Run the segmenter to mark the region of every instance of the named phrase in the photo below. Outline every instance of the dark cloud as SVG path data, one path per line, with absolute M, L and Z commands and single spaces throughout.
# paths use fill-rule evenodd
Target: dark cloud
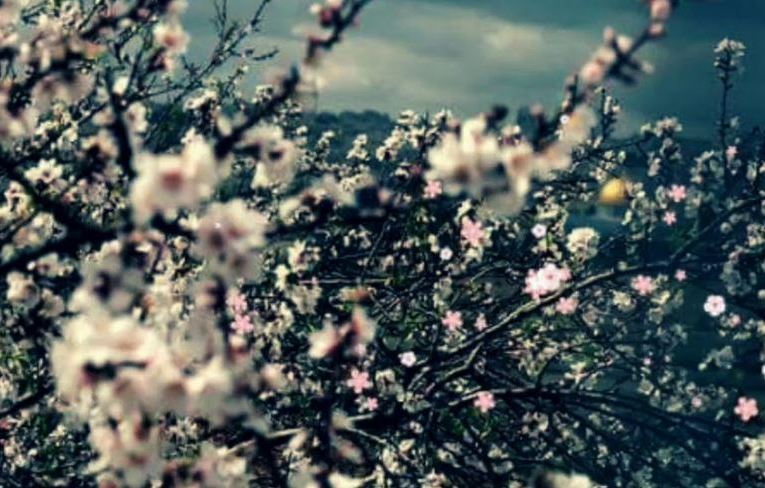
M 645 9 L 637 0 L 375 0 L 364 14 L 361 25 L 326 62 L 327 86 L 320 99 L 320 109 L 334 110 L 370 108 L 393 113 L 409 107 L 421 111 L 448 107 L 464 115 L 482 110 L 499 101 L 512 107 L 539 102 L 551 107 L 558 102 L 563 78 L 582 62 L 599 42 L 603 27 L 609 25 L 627 33 L 636 32 L 644 23 Z M 678 114 L 689 132 L 699 136 L 713 131 L 719 90 L 712 65 L 714 47 L 724 36 L 739 39 L 748 46 L 747 69 L 734 94 L 733 106 L 750 125 L 764 120 L 765 104 L 762 85 L 765 74 L 765 0 L 691 0 L 683 3 L 670 24 L 670 36 L 658 46 L 647 49 L 642 55 L 656 66 L 656 74 L 647 78 L 636 88 L 614 87 L 618 97 L 623 100 L 626 121 L 631 129 L 650 119 Z M 309 25 L 308 0 L 277 0 L 269 7 L 268 18 L 258 45 L 264 50 L 277 45 L 282 51 L 276 63 L 286 64 L 300 56 L 301 42 L 296 26 Z M 208 19 L 213 12 L 209 2 L 193 2 L 185 21 L 195 37 L 194 53 L 199 56 L 213 40 Z M 256 3 L 251 0 L 231 0 L 232 15 L 244 18 Z

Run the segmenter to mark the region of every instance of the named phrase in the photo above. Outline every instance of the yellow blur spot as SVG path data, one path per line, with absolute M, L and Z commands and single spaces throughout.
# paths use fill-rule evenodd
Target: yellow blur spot
M 599 202 L 601 205 L 610 206 L 620 206 L 626 204 L 628 192 L 627 182 L 619 178 L 614 178 L 605 183 L 600 191 Z

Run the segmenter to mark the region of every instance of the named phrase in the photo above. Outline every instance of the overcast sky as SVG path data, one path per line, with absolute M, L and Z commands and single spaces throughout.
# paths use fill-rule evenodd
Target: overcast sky
M 350 31 L 346 42 L 326 59 L 324 75 L 328 83 L 320 98 L 319 109 L 332 111 L 373 109 L 394 114 L 408 107 L 420 111 L 450 108 L 462 116 L 479 112 L 498 102 L 514 108 L 538 102 L 552 108 L 560 99 L 563 79 L 582 63 L 600 41 L 604 25 L 628 33 L 638 32 L 645 20 L 645 7 L 637 0 L 376 0 L 364 12 L 358 29 Z M 733 107 L 748 125 L 765 122 L 765 0 L 684 0 L 670 25 L 670 36 L 661 43 L 644 50 L 641 56 L 655 65 L 657 72 L 633 88 L 616 87 L 616 93 L 623 103 L 626 123 L 633 128 L 645 121 L 668 115 L 679 115 L 688 132 L 698 137 L 712 132 L 717 110 L 719 89 L 712 64 L 714 46 L 725 36 L 743 41 L 747 46 L 746 70 L 734 94 Z M 281 51 L 274 63 L 287 65 L 301 55 L 301 34 L 312 21 L 306 0 L 274 0 L 268 9 L 264 30 L 257 44 L 264 51 L 277 46 Z M 184 21 L 194 37 L 191 53 L 201 56 L 213 43 L 209 19 L 213 13 L 211 0 L 193 0 Z M 256 6 L 259 0 L 230 0 L 233 14 L 243 17 Z

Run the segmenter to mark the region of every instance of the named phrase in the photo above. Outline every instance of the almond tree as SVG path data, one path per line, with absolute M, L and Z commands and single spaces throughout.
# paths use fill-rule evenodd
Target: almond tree
M 226 0 L 214 3 L 217 40 L 206 63 L 194 64 L 185 55 L 190 40 L 182 25 L 183 0 L 25 1 L 0 3 L 3 83 L 0 110 L 4 203 L 0 210 L 0 269 L 3 274 L 0 439 L 3 445 L 0 478 L 7 486 L 278 486 L 311 487 L 390 486 L 753 486 L 763 482 L 765 439 L 759 432 L 755 374 L 763 323 L 763 136 L 758 130 L 745 134 L 730 116 L 730 93 L 741 66 L 744 46 L 726 39 L 714 51 L 723 94 L 715 147 L 691 160 L 681 149 L 678 120 L 660 119 L 627 141 L 612 138 L 620 107 L 605 87 L 611 81 L 634 83 L 650 66 L 636 57 L 641 46 L 662 39 L 675 2 L 649 0 L 646 28 L 633 39 L 606 28 L 602 46 L 566 81 L 564 99 L 554 114 L 530 108 L 513 124 L 502 106 L 462 121 L 445 111 L 429 117 L 405 111 L 379 148 L 361 133 L 342 161 L 334 157 L 331 131 L 314 140 L 302 116 L 300 98 L 321 74 L 322 60 L 354 25 L 369 0 L 328 0 L 311 8 L 319 30 L 307 38 L 303 59 L 252 92 L 243 87 L 251 67 L 276 54 L 253 45 L 270 1 L 261 0 L 248 20 L 231 19 Z M 574 224 L 582 209 L 599 203 L 623 214 L 608 230 Z

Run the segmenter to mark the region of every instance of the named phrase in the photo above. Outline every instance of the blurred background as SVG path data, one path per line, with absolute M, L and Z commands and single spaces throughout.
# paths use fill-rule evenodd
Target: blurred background
M 325 62 L 322 75 L 326 82 L 317 103 L 318 110 L 335 112 L 371 109 L 394 115 L 407 107 L 422 112 L 448 108 L 465 117 L 499 102 L 515 109 L 536 102 L 552 108 L 558 103 L 564 78 L 582 64 L 601 40 L 603 28 L 608 25 L 626 34 L 638 33 L 646 19 L 646 7 L 637 0 L 375 0 L 363 14 L 360 28 L 350 33 L 352 42 L 343 43 Z M 765 73 L 765 0 L 683 0 L 670 23 L 668 39 L 641 52 L 643 58 L 655 65 L 656 74 L 645 77 L 637 87 L 615 87 L 615 93 L 625 109 L 621 133 L 631 132 L 648 120 L 676 114 L 685 126 L 686 137 L 705 138 L 712 134 L 718 103 L 719 88 L 712 65 L 713 50 L 719 40 L 727 36 L 744 42 L 748 49 L 744 73 L 733 96 L 733 112 L 740 114 L 745 127 L 761 123 L 765 112 L 765 89 L 761 82 Z M 265 52 L 275 47 L 281 52 L 269 65 L 286 66 L 301 56 L 302 40 L 313 20 L 308 12 L 309 0 L 274 0 L 269 4 L 258 49 Z M 214 40 L 209 21 L 214 12 L 212 1 L 191 2 L 184 22 L 194 38 L 190 54 L 199 60 L 208 54 Z M 245 21 L 260 0 L 229 0 L 230 14 Z

